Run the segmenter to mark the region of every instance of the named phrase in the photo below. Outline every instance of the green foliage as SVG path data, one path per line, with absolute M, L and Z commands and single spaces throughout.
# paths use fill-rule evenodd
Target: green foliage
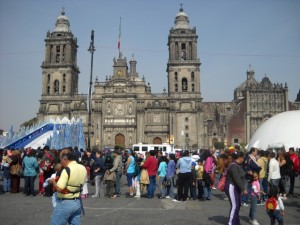
M 224 149 L 225 146 L 223 142 L 215 142 L 214 145 L 215 148 L 218 149 Z
M 37 123 L 37 117 L 35 117 L 31 119 L 27 121 L 26 121 L 19 126 L 23 127 L 29 127 Z

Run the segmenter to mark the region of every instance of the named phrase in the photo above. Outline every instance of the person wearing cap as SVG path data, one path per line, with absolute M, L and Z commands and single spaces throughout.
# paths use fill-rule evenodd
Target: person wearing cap
M 135 160 L 130 149 L 126 151 L 126 153 L 128 156 L 125 168 L 125 170 L 124 170 L 127 174 L 127 179 L 129 190 L 129 195 L 126 197 L 134 197 L 134 194 L 132 181 L 135 170 Z
M 114 155 L 113 168 L 112 168 L 108 171 L 111 173 L 116 173 L 116 178 L 115 193 L 115 197 L 119 197 L 121 194 L 121 179 L 123 170 L 123 166 L 121 152 L 118 150 L 114 150 L 113 155 Z

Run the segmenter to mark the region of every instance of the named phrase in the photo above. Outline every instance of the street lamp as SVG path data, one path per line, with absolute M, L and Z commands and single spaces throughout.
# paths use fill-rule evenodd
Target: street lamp
M 91 129 L 91 94 L 92 84 L 93 66 L 93 55 L 95 51 L 94 40 L 94 30 L 92 30 L 91 33 L 91 40 L 90 45 L 88 50 L 91 54 L 91 68 L 90 75 L 89 90 L 88 109 L 88 148 L 91 148 L 90 143 L 91 135 L 90 137 Z

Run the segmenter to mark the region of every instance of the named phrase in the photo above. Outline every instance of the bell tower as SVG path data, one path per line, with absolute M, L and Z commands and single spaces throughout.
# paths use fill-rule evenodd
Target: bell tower
M 77 63 L 77 48 L 78 50 L 77 40 L 71 32 L 69 20 L 65 13 L 64 9 L 62 9 L 61 15 L 57 18 L 54 31 L 52 32 L 48 31 L 45 40 L 45 59 L 42 64 L 42 93 L 40 103 L 40 107 L 38 115 L 39 119 L 44 119 L 44 115 L 54 116 L 58 115 L 62 115 L 67 112 L 67 110 L 70 106 L 70 102 L 74 96 L 78 94 L 78 76 L 80 72 Z
M 189 19 L 187 15 L 184 11 L 181 4 L 181 7 L 175 18 L 175 25 L 170 29 L 168 38 L 169 56 L 167 67 L 168 79 L 168 93 L 170 97 L 181 98 L 201 98 L 200 85 L 200 61 L 197 57 L 197 41 L 198 37 L 196 33 L 196 28 L 190 28 L 189 23 Z

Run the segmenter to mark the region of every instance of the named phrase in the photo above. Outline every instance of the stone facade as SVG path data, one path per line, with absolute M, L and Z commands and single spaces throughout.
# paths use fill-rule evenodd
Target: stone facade
M 159 94 L 152 94 L 150 84 L 146 82 L 144 78 L 140 78 L 137 71 L 137 62 L 133 55 L 129 62 L 129 68 L 127 59 L 120 51 L 118 58 L 113 60 L 113 73 L 102 82 L 96 79 L 92 96 L 91 131 L 91 146 L 114 148 L 115 144 L 130 148 L 134 143 L 163 143 L 172 141 L 174 136 L 174 148 L 211 148 L 215 142 L 222 142 L 226 145 L 247 143 L 255 131 L 261 123 L 275 114 L 291 109 L 299 109 L 299 99 L 294 103 L 288 103 L 288 90 L 287 85 L 272 84 L 266 76 L 260 83 L 255 80 L 254 71 L 250 68 L 247 72 L 247 80 L 234 90 L 234 100 L 227 102 L 204 102 L 201 97 L 200 82 L 200 60 L 197 53 L 197 37 L 196 28 L 189 27 L 189 18 L 181 7 L 175 18 L 174 26 L 170 29 L 168 39 L 169 57 L 167 65 L 168 89 Z M 69 29 L 69 21 L 64 12 L 57 19 L 55 31 L 47 33 L 46 42 L 45 60 L 42 64 L 42 93 L 38 115 L 38 120 L 44 120 L 50 117 L 82 117 L 85 127 L 85 134 L 88 135 L 88 95 L 78 95 L 78 83 L 79 69 L 77 65 L 77 40 Z

